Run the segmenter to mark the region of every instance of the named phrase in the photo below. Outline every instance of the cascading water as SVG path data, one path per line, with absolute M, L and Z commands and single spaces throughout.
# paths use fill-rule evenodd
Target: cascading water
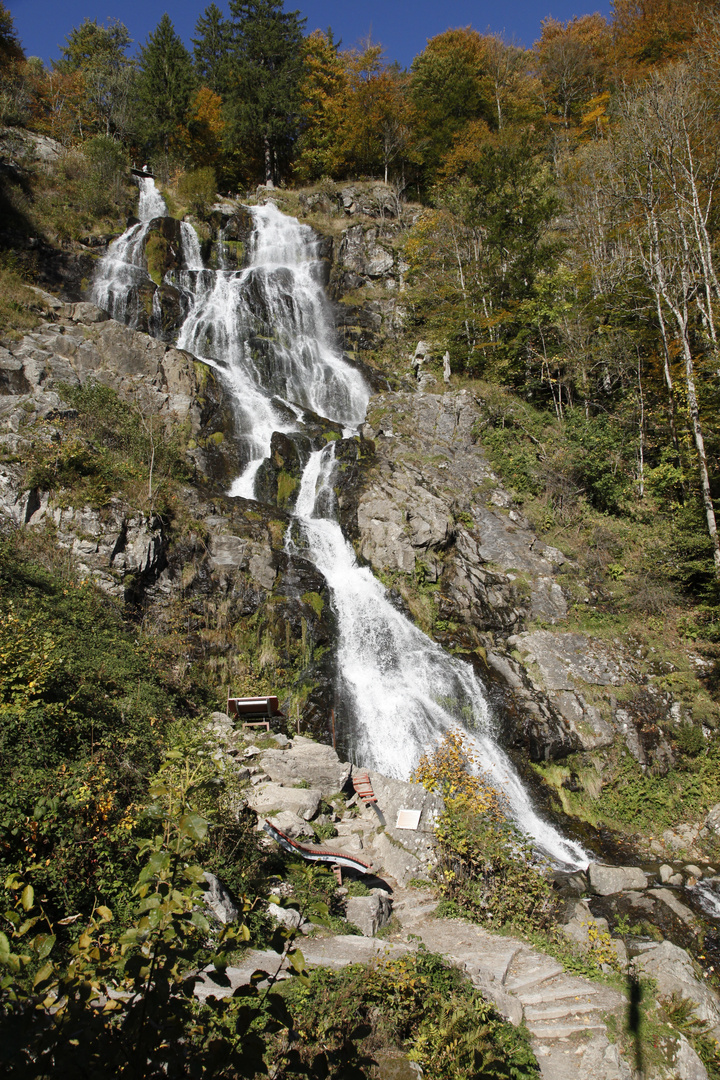
M 494 723 L 484 689 L 468 664 L 449 655 L 392 606 L 382 585 L 367 568 L 359 567 L 353 550 L 332 515 L 334 496 L 331 480 L 334 460 L 334 444 L 313 455 L 304 473 L 295 511 L 308 545 L 308 554 L 329 583 L 337 616 L 339 635 L 337 654 L 339 696 L 353 716 L 351 753 L 355 760 L 386 775 L 406 780 L 424 749 L 433 747 L 450 729 L 463 728 L 478 769 L 503 793 L 512 816 L 549 857 L 570 866 L 587 865 L 588 857 L 583 850 L 539 817 L 511 762 L 494 739 Z M 290 533 L 286 545 L 290 551 L 297 549 Z
M 168 216 L 168 211 L 164 199 L 157 189 L 153 177 L 138 177 L 140 192 L 138 210 L 138 217 L 141 223 L 148 222 L 156 218 Z
M 335 420 L 351 431 L 363 421 L 370 393 L 361 375 L 343 360 L 336 349 L 323 291 L 316 280 L 317 250 L 312 230 L 281 214 L 273 204 L 252 209 L 255 225 L 248 267 L 241 271 L 217 271 L 213 288 L 193 308 L 182 329 L 178 345 L 200 357 L 222 363 L 227 368 L 238 399 L 237 427 L 245 452 L 244 468 L 229 494 L 252 498 L 257 470 L 269 455 L 272 433 L 296 431 L 304 410 Z
M 140 192 L 138 212 L 139 221 L 111 244 L 107 253 L 101 261 L 93 286 L 92 295 L 95 303 L 110 313 L 113 318 L 129 325 L 137 325 L 140 312 L 139 296 L 149 280 L 145 262 L 145 244 L 153 221 L 168 216 L 167 207 L 152 177 L 138 177 Z M 183 267 L 180 273 L 179 286 L 192 297 L 197 288 L 198 273 L 204 269 L 197 233 L 188 223 L 180 222 Z M 160 299 L 156 292 L 152 299 L 151 324 L 160 325 Z
M 422 752 L 454 727 L 463 727 L 481 768 L 503 793 L 512 816 L 552 860 L 574 867 L 588 863 L 586 852 L 540 818 L 510 761 L 494 739 L 495 725 L 484 689 L 469 665 L 444 652 L 392 606 L 382 585 L 357 560 L 334 517 L 334 444 L 312 454 L 304 471 L 286 547 L 290 553 L 302 551 L 324 575 L 331 589 L 339 627 L 337 658 L 339 693 L 352 720 L 351 751 L 356 762 L 394 777 L 407 778 Z M 180 333 L 178 345 L 218 366 L 236 394 L 238 434 L 245 443 L 241 471 L 229 494 L 252 498 L 257 470 L 269 454 L 272 432 L 300 430 L 305 410 L 340 423 L 350 435 L 364 419 L 370 389 L 337 349 L 323 291 L 316 276 L 317 251 L 312 231 L 270 205 L 252 209 L 255 227 L 249 266 L 245 270 L 197 273 L 193 305 Z M 115 243 L 129 247 L 134 241 L 131 229 Z

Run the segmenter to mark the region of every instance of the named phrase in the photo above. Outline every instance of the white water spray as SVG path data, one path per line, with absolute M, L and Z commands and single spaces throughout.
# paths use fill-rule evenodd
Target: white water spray
M 140 193 L 138 209 L 138 217 L 141 223 L 148 222 L 156 218 L 168 216 L 168 211 L 164 199 L 157 189 L 153 177 L 138 177 Z
M 587 864 L 587 854 L 538 815 L 511 762 L 495 740 L 495 724 L 484 689 L 469 665 L 447 654 L 393 607 L 383 586 L 357 560 L 334 517 L 332 481 L 335 448 L 333 444 L 312 454 L 305 468 L 295 508 L 296 520 L 286 539 L 287 551 L 308 557 L 328 580 L 338 621 L 338 692 L 352 721 L 350 751 L 358 763 L 394 777 L 407 778 L 424 750 L 461 725 L 482 769 L 504 795 L 515 821 L 553 861 L 575 867 Z M 251 209 L 255 223 L 249 267 L 241 271 L 196 272 L 194 303 L 180 333 L 178 345 L 218 366 L 237 397 L 237 431 L 244 444 L 241 471 L 229 494 L 252 498 L 257 470 L 269 454 L 273 431 L 296 432 L 306 410 L 356 431 L 364 418 L 370 391 L 359 373 L 345 360 L 336 345 L 325 297 L 316 277 L 317 250 L 312 231 L 270 205 Z M 116 244 L 137 242 L 130 229 Z
M 138 177 L 140 192 L 138 210 L 139 223 L 131 227 L 120 237 L 112 243 L 101 261 L 93 284 L 92 295 L 93 301 L 118 321 L 134 326 L 138 324 L 142 301 L 142 291 L 149 281 L 145 257 L 145 244 L 152 221 L 168 216 L 167 207 L 152 177 Z M 198 237 L 191 225 L 181 222 L 180 226 L 182 242 L 183 271 L 201 271 L 203 267 Z M 192 295 L 195 291 L 195 282 L 181 272 L 180 285 Z M 160 325 L 159 298 L 156 292 L 153 297 L 153 317 Z

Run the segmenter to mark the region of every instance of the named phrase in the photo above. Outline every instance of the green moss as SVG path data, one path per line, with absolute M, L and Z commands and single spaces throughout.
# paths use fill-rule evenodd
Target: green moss
M 330 430 L 323 432 L 323 437 L 325 440 L 326 444 L 341 439 L 341 434 L 335 431 Z
M 169 246 L 167 240 L 161 235 L 153 232 L 147 240 L 145 247 L 145 256 L 149 275 L 156 285 L 160 287 L 168 263 L 169 255 Z
M 218 431 L 209 436 L 207 441 L 212 443 L 216 445 L 220 445 L 224 440 L 224 434 L 222 431 Z
M 209 377 L 210 370 L 209 366 L 205 363 L 194 358 L 193 365 L 198 388 L 200 392 L 204 391 Z
M 278 475 L 277 494 L 278 505 L 284 508 L 293 494 L 299 486 L 299 480 L 295 477 L 281 469 Z
M 323 598 L 316 592 L 306 592 L 302 597 L 303 602 L 309 605 L 315 612 L 318 617 L 321 617 L 324 605 Z

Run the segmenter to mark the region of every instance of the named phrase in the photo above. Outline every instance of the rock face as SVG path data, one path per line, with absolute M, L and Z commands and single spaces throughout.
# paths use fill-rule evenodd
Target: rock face
M 289 787 L 302 782 L 308 783 L 311 788 L 320 792 L 321 797 L 328 797 L 341 791 L 346 787 L 351 773 L 351 765 L 340 761 L 337 754 L 332 748 L 303 737 L 295 736 L 288 750 L 269 750 L 264 753 L 262 759 L 263 769 L 273 782 Z
M 716 997 L 709 988 L 700 981 L 696 974 L 691 960 L 687 952 L 667 940 L 662 943 L 647 945 L 636 959 L 636 966 L 642 972 L 656 980 L 658 997 L 670 997 L 673 993 L 694 1002 L 696 1015 L 710 1025 L 710 1033 L 715 1040 L 720 1040 L 720 1005 Z
M 325 580 L 303 558 L 286 556 L 283 542 L 289 519 L 281 509 L 224 496 L 236 474 L 239 451 L 234 436 L 232 400 L 216 371 L 184 352 L 112 321 L 91 303 L 66 304 L 37 290 L 48 317 L 38 329 L 0 348 L 0 442 L 4 459 L 0 467 L 0 517 L 16 526 L 53 534 L 53 545 L 72 554 L 75 572 L 143 613 L 149 630 L 181 615 L 187 636 L 184 662 L 211 656 L 232 682 L 255 653 L 272 680 L 273 664 L 297 674 L 294 714 L 308 731 L 329 731 L 331 706 L 333 618 Z M 160 439 L 166 429 L 185 451 L 194 482 L 181 489 L 174 511 L 158 513 L 147 507 L 147 495 L 115 493 L 97 505 L 73 505 L 73 496 L 27 480 L 33 444 L 53 451 L 71 444 L 75 414 L 63 400 L 64 386 L 78 387 L 101 383 L 117 392 L 120 408 L 125 408 Z M 252 616 L 256 630 L 238 632 Z

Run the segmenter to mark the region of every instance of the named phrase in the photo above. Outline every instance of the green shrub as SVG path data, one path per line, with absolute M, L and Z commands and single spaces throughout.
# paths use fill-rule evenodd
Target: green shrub
M 476 763 L 460 732 L 449 732 L 435 750 L 421 759 L 414 777 L 430 790 L 438 791 L 444 797 L 445 807 L 437 821 L 435 831 L 438 860 L 433 877 L 442 899 L 450 905 L 447 913 L 460 914 L 495 928 L 510 927 L 527 931 L 544 928 L 550 923 L 553 909 L 550 883 L 536 864 L 531 846 L 509 817 L 503 801 L 487 777 L 477 774 Z
M 382 961 L 368 968 L 353 965 L 338 973 L 323 968 L 312 972 L 306 985 L 294 981 L 281 990 L 294 1018 L 295 1039 L 289 1046 L 277 1046 L 277 1057 L 271 1055 L 278 1079 L 299 1074 L 340 1078 L 368 1076 L 373 1054 L 382 1048 L 399 1048 L 429 1076 L 443 1080 L 475 1080 L 479 1077 L 524 1080 L 540 1074 L 525 1031 L 503 1021 L 494 1009 L 455 968 L 447 966 L 441 957 L 422 949 L 393 961 Z

